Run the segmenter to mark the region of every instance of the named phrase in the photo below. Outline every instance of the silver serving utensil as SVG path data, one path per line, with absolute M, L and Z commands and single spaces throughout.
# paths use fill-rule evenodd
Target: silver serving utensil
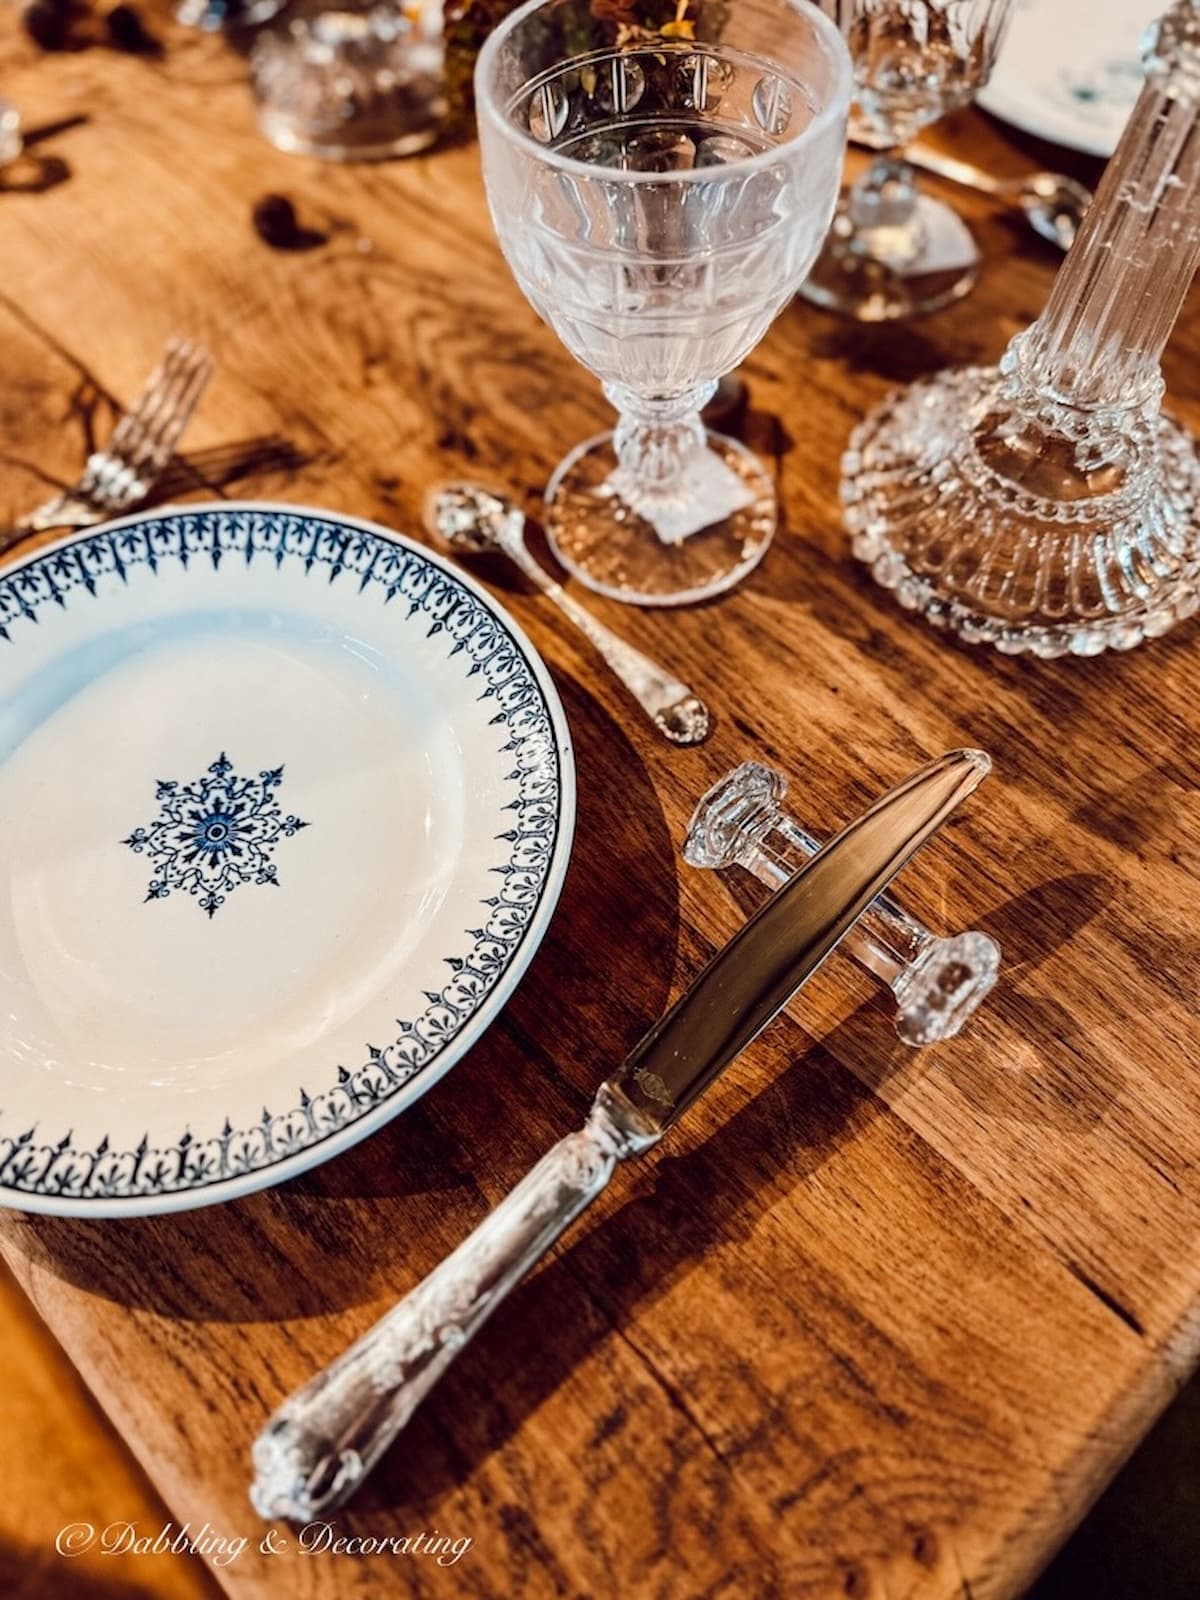
M 559 1142 L 466 1240 L 358 1342 L 283 1403 L 254 1443 L 252 1502 L 261 1515 L 308 1521 L 343 1503 L 363 1481 L 453 1360 L 515 1285 L 606 1186 L 617 1162 L 648 1150 L 790 1000 L 893 878 L 991 769 L 990 759 L 980 751 L 960 750 L 933 762 L 888 794 L 799 870 L 712 961 L 599 1091 L 584 1128 Z
M 93 526 L 132 509 L 147 497 L 167 469 L 175 447 L 213 374 L 214 364 L 206 349 L 178 336 L 170 341 L 163 357 L 133 408 L 120 419 L 106 448 L 90 455 L 79 483 L 20 518 L 9 533 L 0 537 L 0 554 L 26 533 L 56 528 Z
M 433 489 L 426 499 L 424 519 L 428 531 L 458 553 L 501 552 L 517 565 L 524 575 L 567 616 L 588 639 L 650 717 L 662 735 L 675 745 L 690 746 L 704 742 L 712 724 L 708 708 L 688 687 L 615 634 L 579 604 L 536 562 L 525 542 L 526 515 L 512 500 L 481 486 L 459 482 Z
M 1065 251 L 1071 246 L 1093 197 L 1087 186 L 1068 176 L 1046 171 L 1037 171 L 1015 179 L 1001 179 L 971 164 L 923 146 L 906 149 L 904 159 L 913 166 L 1017 206 L 1023 210 L 1033 230 L 1041 237 Z

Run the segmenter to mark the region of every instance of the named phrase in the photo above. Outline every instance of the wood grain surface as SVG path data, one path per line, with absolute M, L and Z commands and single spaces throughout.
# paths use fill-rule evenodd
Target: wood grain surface
M 1190 627 L 1124 658 L 1039 664 L 968 652 L 902 614 L 849 558 L 837 511 L 838 457 L 854 421 L 891 386 L 950 363 L 991 358 L 1044 304 L 1055 261 L 1018 218 L 966 199 L 989 261 L 978 292 L 953 311 L 899 330 L 861 330 L 795 305 L 750 360 L 746 438 L 776 470 L 787 524 L 763 568 L 732 598 L 677 614 L 594 608 L 703 691 L 719 717 L 711 743 L 692 753 L 667 748 L 548 605 L 495 567 L 478 569 L 543 650 L 563 694 L 579 753 L 580 830 L 560 911 L 527 977 L 497 1026 L 418 1106 L 359 1149 L 275 1191 L 177 1218 L 91 1224 L 7 1215 L 0 1249 L 180 1523 L 205 1521 L 251 1544 L 216 1576 L 237 1599 L 456 1596 L 988 1600 L 1020 1594 L 1196 1362 L 1200 1332 L 1200 1084 L 1192 1064 L 1199 962 L 1196 631 Z M 227 44 L 156 23 L 168 47 L 161 63 L 96 49 L 44 58 L 5 19 L 0 82 L 32 124 L 88 119 L 37 144 L 53 182 L 0 196 L 0 523 L 72 476 L 178 328 L 211 344 L 220 372 L 190 430 L 175 493 L 288 499 L 375 518 L 411 533 L 430 483 L 463 473 L 501 482 L 533 503 L 556 460 L 607 419 L 601 394 L 522 301 L 493 243 L 472 146 L 373 169 L 327 167 L 278 155 L 256 133 L 243 62 Z M 248 1444 L 273 1406 L 415 1283 L 583 1112 L 597 1084 L 745 913 L 746 889 L 681 867 L 677 847 L 696 796 L 731 764 L 752 755 L 787 769 L 806 822 L 829 831 L 927 756 L 969 742 L 994 754 L 997 774 L 905 879 L 902 892 L 933 926 L 981 926 L 1003 942 L 1007 965 L 993 1001 L 957 1042 L 921 1053 L 898 1044 L 883 1000 L 845 960 L 834 961 L 653 1158 L 627 1172 L 461 1360 L 337 1529 L 341 1535 L 431 1532 L 474 1541 L 459 1561 L 303 1553 L 262 1554 L 246 1497 Z M 271 251 L 250 228 L 254 200 L 283 190 L 327 242 L 306 252 Z M 943 141 L 1004 172 L 1046 157 L 970 114 L 942 129 Z M 1200 321 L 1188 313 L 1167 362 L 1173 406 L 1200 426 Z M 151 1574 L 111 1562 L 131 1588 Z
M 6 1267 L 0 1264 L 0 1346 L 4 1353 L 3 1399 L 4 1448 L 0 1455 L 0 1592 L 9 1600 L 215 1600 L 221 1593 L 199 1557 L 168 1553 L 122 1571 L 96 1547 L 65 1561 L 55 1547 L 62 1530 L 83 1521 L 99 1529 L 130 1523 L 157 1531 L 169 1522 L 169 1513 L 94 1404 L 75 1369 L 42 1324 Z

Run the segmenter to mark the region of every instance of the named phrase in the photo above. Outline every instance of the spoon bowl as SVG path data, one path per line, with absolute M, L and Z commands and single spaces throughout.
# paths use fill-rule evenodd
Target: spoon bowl
M 1014 185 L 1019 203 L 1034 231 L 1041 237 L 1065 251 L 1073 244 L 1092 198 L 1091 192 L 1081 183 L 1065 175 L 1038 171 Z
M 905 150 L 905 160 L 909 165 L 1020 208 L 1035 233 L 1065 252 L 1073 243 L 1092 199 L 1092 193 L 1085 185 L 1065 174 L 1039 171 L 1017 178 L 1000 178 L 968 162 L 920 144 Z
M 519 507 L 486 488 L 471 484 L 453 484 L 431 491 L 426 500 L 424 521 L 430 532 L 449 548 L 463 554 L 483 554 L 499 550 L 506 553 L 508 544 L 522 538 L 525 518 Z

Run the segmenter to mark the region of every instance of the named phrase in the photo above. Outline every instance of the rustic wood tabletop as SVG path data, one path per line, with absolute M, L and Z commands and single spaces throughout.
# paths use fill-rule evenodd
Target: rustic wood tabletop
M 577 742 L 579 833 L 563 900 L 541 952 L 499 1023 L 423 1101 L 367 1143 L 302 1179 L 220 1208 L 136 1222 L 78 1222 L 7 1214 L 1 1252 L 177 1521 L 251 1539 L 215 1576 L 233 1597 L 611 1596 L 997 1600 L 1021 1593 L 1195 1364 L 1200 1333 L 1200 1089 L 1192 1062 L 1200 944 L 1194 912 L 1200 841 L 1196 738 L 1200 669 L 1193 626 L 1122 658 L 1042 663 L 969 652 L 903 614 L 849 557 L 836 506 L 839 455 L 854 421 L 891 386 L 950 363 L 992 359 L 1044 303 L 1056 260 L 1015 215 L 959 193 L 988 257 L 979 289 L 955 310 L 899 329 L 859 329 L 796 304 L 749 362 L 745 437 L 775 468 L 787 524 L 763 567 L 732 597 L 691 611 L 643 613 L 589 600 L 606 620 L 700 689 L 718 715 L 712 741 L 685 753 L 659 742 L 591 652 L 544 601 L 497 567 L 477 568 L 545 653 Z M 335 167 L 280 155 L 257 134 L 243 60 L 226 42 L 154 21 L 167 46 L 161 61 L 100 48 L 43 56 L 7 13 L 0 42 L 0 84 L 37 129 L 38 183 L 0 191 L 0 526 L 74 477 L 177 329 L 209 344 L 220 370 L 187 436 L 175 497 L 278 499 L 337 509 L 416 534 L 427 486 L 456 474 L 495 480 L 533 503 L 564 450 L 607 422 L 602 395 L 522 300 L 495 246 L 472 144 L 385 166 Z M 263 1529 L 247 1503 L 249 1443 L 273 1406 L 433 1267 L 554 1139 L 576 1126 L 597 1084 L 745 914 L 746 893 L 681 865 L 678 845 L 696 797 L 732 763 L 754 756 L 787 770 L 804 821 L 830 831 L 928 756 L 964 743 L 990 750 L 997 773 L 901 883 L 932 926 L 984 928 L 1003 944 L 1006 965 L 994 996 L 956 1042 L 918 1053 L 898 1043 L 878 991 L 838 958 L 641 1169 L 623 1171 L 595 1212 L 511 1299 L 442 1384 L 363 1495 L 336 1520 L 339 1536 L 432 1532 L 473 1541 L 459 1561 L 346 1554 L 259 1551 Z M 941 141 L 1002 172 L 1047 163 L 979 114 L 944 126 Z M 1200 319 L 1189 312 L 1172 343 L 1167 373 L 1173 408 L 1200 426 Z M 324 242 L 304 252 L 272 250 L 251 227 L 255 201 L 283 191 Z M 111 1562 L 105 1579 L 153 1594 L 153 1569 Z

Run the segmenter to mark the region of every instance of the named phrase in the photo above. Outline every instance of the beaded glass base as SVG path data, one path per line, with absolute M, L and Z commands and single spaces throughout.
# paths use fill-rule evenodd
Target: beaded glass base
M 1127 462 L 1090 471 L 1048 448 L 1044 435 L 1023 459 L 1023 440 L 1006 434 L 1005 379 L 997 368 L 944 373 L 892 397 L 860 426 L 844 459 L 842 493 L 855 553 L 906 608 L 922 611 L 931 622 L 1009 653 L 1093 655 L 1161 635 L 1200 605 L 1200 541 L 1192 523 L 1200 497 L 1200 463 L 1192 439 L 1163 415 L 1141 419 L 1126 435 Z
M 1162 354 L 1200 261 L 1200 0 L 1178 0 L 1144 39 L 1147 82 L 1040 317 L 1011 341 L 997 368 L 944 373 L 892 398 L 860 427 L 845 458 L 843 496 L 855 551 L 906 606 L 967 637 L 1012 653 L 1093 655 L 1157 637 L 1197 610 L 1200 599 L 1200 463 L 1194 441 L 1163 413 Z

